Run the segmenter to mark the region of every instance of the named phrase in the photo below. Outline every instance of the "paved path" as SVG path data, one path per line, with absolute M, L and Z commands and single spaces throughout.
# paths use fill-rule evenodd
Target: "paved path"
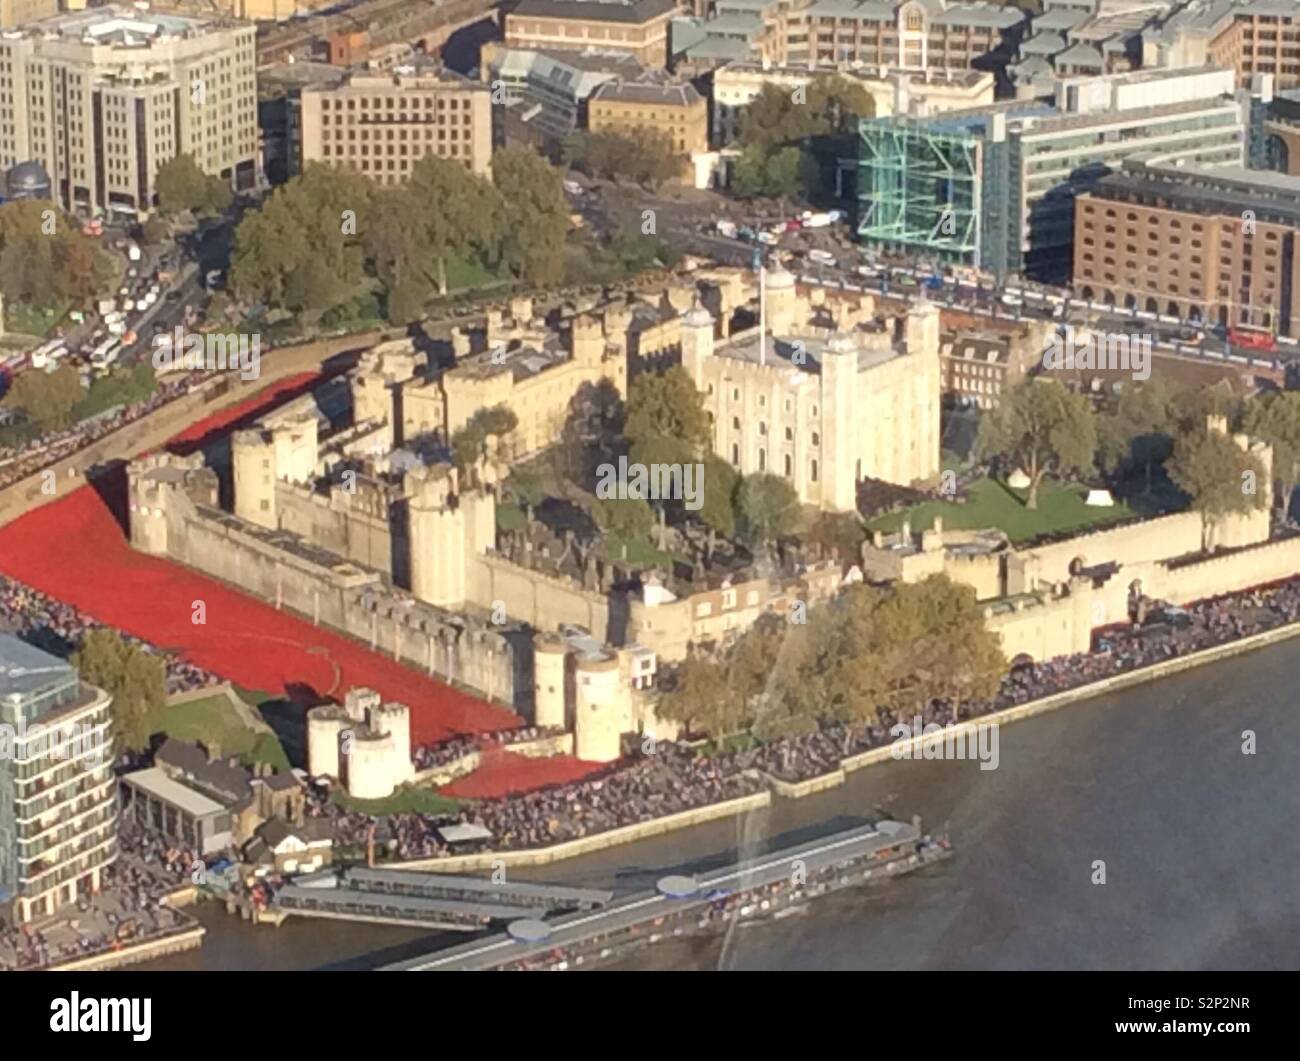
M 318 371 L 326 360 L 344 351 L 363 348 L 378 341 L 383 333 L 371 332 L 280 348 L 262 357 L 260 378 L 247 382 L 233 374 L 235 385 L 219 396 L 196 392 L 172 402 L 0 492 L 0 526 L 84 485 L 86 471 L 96 465 L 116 460 L 125 460 L 161 446 L 191 424 L 228 406 L 244 400 L 278 381 L 304 372 Z M 51 471 L 56 475 L 54 493 L 43 493 L 42 487 Z

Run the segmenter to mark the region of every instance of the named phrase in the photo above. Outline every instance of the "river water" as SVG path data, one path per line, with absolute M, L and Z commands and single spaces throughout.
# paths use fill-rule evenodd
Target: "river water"
M 1070 707 L 1000 730 L 998 769 L 984 772 L 976 762 L 897 761 L 856 772 L 840 788 L 798 801 L 777 800 L 767 809 L 517 875 L 629 890 L 648 886 L 668 868 L 699 868 L 737 850 L 754 851 L 774 838 L 793 843 L 886 809 L 902 819 L 920 813 L 928 829 L 949 828 L 957 857 L 913 875 L 817 900 L 803 914 L 779 922 L 738 926 L 725 937 L 675 941 L 641 952 L 619 967 L 645 969 L 1128 969 L 1297 968 L 1300 933 L 1300 709 L 1300 643 L 1289 643 Z M 413 930 L 292 919 L 280 928 L 250 926 L 210 905 L 199 911 L 210 930 L 201 951 L 142 965 L 142 969 L 259 969 L 366 968 L 422 953 L 446 940 Z M 1246 730 L 1254 732 L 1255 754 L 1242 754 Z

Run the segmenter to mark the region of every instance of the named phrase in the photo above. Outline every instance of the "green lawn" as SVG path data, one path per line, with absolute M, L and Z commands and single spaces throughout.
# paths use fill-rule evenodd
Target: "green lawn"
M 879 517 L 867 523 L 868 530 L 897 531 L 906 517 L 914 531 L 929 529 L 936 515 L 942 517 L 946 529 L 980 529 L 993 527 L 1003 530 L 1013 542 L 1026 541 L 1045 534 L 1103 525 L 1130 518 L 1138 514 L 1120 501 L 1110 508 L 1095 508 L 1085 505 L 1086 490 L 1078 485 L 1067 487 L 1047 481 L 1040 487 L 1037 510 L 1027 509 L 1023 502 L 1028 492 L 1012 490 L 1001 482 L 985 479 L 974 484 L 968 492 L 970 497 L 964 505 L 930 500 L 908 510 Z
M 504 531 L 513 531 L 522 529 L 526 522 L 524 513 L 516 504 L 504 502 L 497 505 L 496 510 L 496 520 L 498 528 Z
M 456 800 L 442 796 L 430 789 L 403 787 L 385 799 L 377 800 L 354 799 L 340 789 L 333 791 L 331 797 L 334 802 L 348 810 L 356 811 L 377 817 L 402 813 L 419 813 L 433 816 L 456 814 L 459 810 L 460 804 Z
M 162 712 L 157 731 L 179 740 L 201 743 L 210 750 L 218 748 L 222 756 L 238 755 L 247 766 L 265 762 L 282 771 L 290 770 L 290 763 L 278 739 L 272 733 L 252 731 L 244 723 L 223 694 L 181 704 L 169 705 Z
M 6 303 L 5 308 L 6 330 L 31 335 L 46 336 L 59 321 L 63 319 L 71 305 L 71 302 L 65 302 L 48 309 L 39 309 L 18 303 Z
M 479 287 L 498 282 L 502 277 L 477 262 L 468 262 L 457 259 L 449 259 L 447 263 L 447 284 L 449 292 Z

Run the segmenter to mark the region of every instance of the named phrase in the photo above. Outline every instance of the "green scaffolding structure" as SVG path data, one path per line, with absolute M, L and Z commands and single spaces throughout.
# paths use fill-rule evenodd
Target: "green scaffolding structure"
M 880 249 L 921 255 L 959 264 L 980 267 L 981 170 L 979 137 L 968 134 L 946 132 L 914 120 L 890 118 L 862 121 L 860 128 L 860 149 L 858 237 L 868 245 Z

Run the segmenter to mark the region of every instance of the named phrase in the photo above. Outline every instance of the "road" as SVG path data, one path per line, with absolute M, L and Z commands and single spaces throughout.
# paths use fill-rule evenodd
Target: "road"
M 126 460 L 159 447 L 194 422 L 245 399 L 279 380 L 306 372 L 321 371 L 327 361 L 343 352 L 363 348 L 380 340 L 384 334 L 378 331 L 280 348 L 262 355 L 260 377 L 246 382 L 236 373 L 230 374 L 231 388 L 220 396 L 197 392 L 176 400 L 0 492 L 0 526 L 82 486 L 88 471 L 96 466 L 118 460 Z M 49 472 L 54 472 L 55 491 L 51 494 L 42 491 Z
M 919 293 L 919 283 L 933 274 L 928 266 L 890 264 L 871 257 L 852 240 L 846 226 L 788 232 L 772 248 L 718 235 L 712 227 L 723 218 L 762 227 L 746 215 L 744 205 L 716 193 L 681 188 L 652 192 L 633 185 L 583 180 L 584 194 L 569 197 L 574 207 L 595 232 L 606 235 L 627 224 L 640 225 L 648 209 L 654 212 L 655 233 L 687 253 L 729 265 L 750 266 L 757 253 L 776 254 L 807 283 L 853 291 L 865 291 L 907 303 Z M 1151 336 L 1153 349 L 1166 357 L 1212 364 L 1228 364 L 1284 377 L 1287 362 L 1300 360 L 1300 346 L 1283 338 L 1274 354 L 1234 348 L 1209 333 L 1197 341 L 1187 336 L 1195 323 L 1143 311 L 1131 311 L 1076 299 L 1069 289 L 1014 281 L 997 290 L 956 282 L 948 276 L 940 289 L 927 291 L 928 297 L 942 307 L 1012 324 L 1021 320 L 1053 318 L 1066 321 L 1085 316 L 1095 321 L 1096 330 L 1115 334 Z M 817 265 L 806 257 L 810 249 L 835 254 L 837 265 Z M 919 282 L 917 286 L 901 287 L 897 280 L 903 274 Z M 869 276 L 857 271 L 869 259 Z

